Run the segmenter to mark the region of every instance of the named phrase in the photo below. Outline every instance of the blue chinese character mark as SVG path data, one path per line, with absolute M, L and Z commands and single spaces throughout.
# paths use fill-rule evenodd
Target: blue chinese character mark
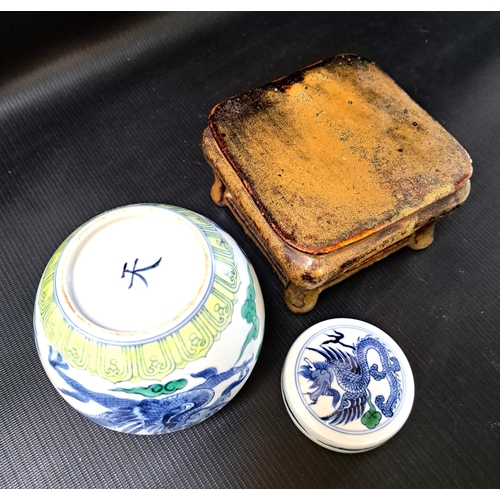
M 134 265 L 132 270 L 127 269 L 128 261 L 124 264 L 121 278 L 125 278 L 125 273 L 130 273 L 131 277 L 130 284 L 128 288 L 129 290 L 133 285 L 135 275 L 144 282 L 147 287 L 148 285 L 147 280 L 139 273 L 158 267 L 162 259 L 160 256 L 160 259 L 152 265 L 144 268 L 136 269 L 137 264 L 139 258 L 135 259 Z

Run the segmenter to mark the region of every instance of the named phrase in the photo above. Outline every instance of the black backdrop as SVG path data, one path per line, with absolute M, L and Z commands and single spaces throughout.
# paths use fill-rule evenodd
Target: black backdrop
M 500 14 L 492 13 L 243 12 L 239 13 L 160 13 L 130 14 L 48 13 L 2 13 L 0 17 L 0 487 L 7 488 L 496 488 L 500 487 L 500 253 L 499 249 L 500 65 Z M 297 317 L 284 306 L 282 285 L 227 209 L 215 206 L 208 197 L 213 177 L 200 149 L 201 135 L 212 107 L 221 100 L 287 74 L 319 60 L 347 51 L 373 60 L 463 145 L 473 159 L 472 191 L 464 206 L 437 224 L 435 242 L 421 253 L 404 249 L 322 293 L 314 311 Z M 36 288 L 47 261 L 64 238 L 84 221 L 110 208 L 137 202 L 162 202 L 190 208 L 215 221 L 238 241 L 256 268 L 266 303 L 266 329 L 262 353 L 250 378 L 234 400 L 215 416 L 188 430 L 164 436 L 143 437 L 120 434 L 97 426 L 73 410 L 55 391 L 42 369 L 33 341 L 32 316 Z M 382 447 L 364 454 L 344 455 L 323 449 L 301 434 L 287 415 L 280 393 L 280 369 L 293 340 L 311 324 L 333 317 L 352 317 L 373 323 L 393 337 L 407 354 L 415 376 L 416 394 L 412 415 L 399 433 Z

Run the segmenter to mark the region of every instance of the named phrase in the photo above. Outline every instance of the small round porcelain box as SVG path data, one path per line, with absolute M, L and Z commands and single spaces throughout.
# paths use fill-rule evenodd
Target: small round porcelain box
M 49 262 L 42 276 L 36 299 L 34 317 L 35 337 L 40 359 L 52 383 L 65 400 L 91 420 L 110 429 L 135 434 L 159 434 L 185 429 L 211 416 L 233 398 L 248 378 L 255 364 L 262 344 L 264 325 L 264 305 L 257 277 L 250 263 L 233 238 L 208 219 L 189 210 L 167 205 L 142 204 L 121 207 L 97 216 L 79 228 L 62 243 Z
M 384 332 L 370 324 L 357 320 L 340 318 L 328 320 L 314 325 L 297 338 L 286 358 L 282 372 L 282 392 L 287 411 L 298 428 L 313 441 L 324 447 L 338 452 L 351 453 L 367 451 L 379 446 L 395 435 L 405 423 L 411 411 L 414 397 L 414 380 L 408 360 L 399 346 Z

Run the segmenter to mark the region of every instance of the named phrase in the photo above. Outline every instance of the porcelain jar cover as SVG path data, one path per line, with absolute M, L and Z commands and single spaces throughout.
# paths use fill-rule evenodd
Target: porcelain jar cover
M 414 398 L 414 383 L 412 371 L 406 356 L 393 339 L 380 329 L 366 322 L 345 318 L 337 318 L 324 321 L 312 326 L 297 338 L 288 353 L 282 371 L 282 393 L 287 410 L 294 423 L 305 435 L 318 444 L 333 451 L 352 453 L 368 451 L 383 444 L 399 431 L 410 415 Z
M 84 224 L 66 239 L 51 258 L 42 276 L 36 298 L 34 316 L 35 339 L 40 359 L 49 378 L 62 397 L 72 406 L 95 423 L 114 430 L 134 434 L 162 434 L 187 428 L 210 417 L 234 397 L 248 378 L 257 360 L 263 339 L 264 325 L 264 305 L 258 279 L 252 266 L 233 238 L 210 220 L 189 210 L 167 205 L 143 204 L 125 206 L 101 214 Z

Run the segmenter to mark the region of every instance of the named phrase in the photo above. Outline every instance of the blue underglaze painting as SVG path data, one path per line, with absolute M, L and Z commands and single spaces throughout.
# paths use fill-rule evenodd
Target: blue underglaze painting
M 309 381 L 311 391 L 302 394 L 309 399 L 308 407 L 313 408 L 321 398 L 331 398 L 331 410 L 327 414 L 317 415 L 326 424 L 338 427 L 359 420 L 365 429 L 373 429 L 379 425 L 383 417 L 391 419 L 401 398 L 402 386 L 398 373 L 401 369 L 399 362 L 382 342 L 369 335 L 359 339 L 353 346 L 343 342 L 344 334 L 334 331 L 321 338 L 321 342 L 307 346 L 305 350 L 319 354 L 321 359 L 310 360 L 307 356 L 302 358 L 304 363 L 299 367 L 299 375 Z M 370 389 L 373 381 L 383 381 L 388 384 L 388 395 L 376 394 L 373 401 Z M 380 359 L 381 367 L 376 363 L 368 364 L 368 353 L 371 350 L 375 351 Z
M 69 366 L 54 348 L 49 347 L 48 361 L 51 366 L 71 389 L 59 388 L 61 393 L 82 403 L 97 403 L 107 409 L 99 415 L 92 415 L 82 412 L 87 417 L 96 423 L 120 432 L 133 433 L 162 434 L 184 429 L 200 422 L 211 416 L 224 406 L 231 397 L 231 392 L 244 381 L 250 370 L 253 356 L 240 365 L 221 373 L 215 368 L 206 369 L 190 376 L 203 380 L 200 384 L 181 393 L 187 382 L 183 378 L 166 384 L 155 384 L 146 388 L 128 389 L 114 389 L 122 392 L 153 396 L 139 400 L 117 397 L 104 393 L 90 391 L 68 375 Z M 216 388 L 233 377 L 238 378 L 228 384 L 216 399 Z

